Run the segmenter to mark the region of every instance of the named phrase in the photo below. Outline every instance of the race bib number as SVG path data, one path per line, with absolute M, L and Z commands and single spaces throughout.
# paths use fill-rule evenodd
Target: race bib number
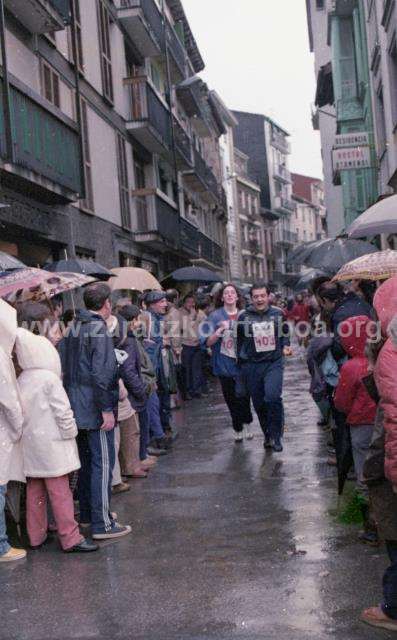
M 236 359 L 236 350 L 235 341 L 232 329 L 228 329 L 224 331 L 222 338 L 221 347 L 220 351 L 222 355 L 232 358 Z
M 263 322 L 261 323 L 255 323 L 252 325 L 255 348 L 257 352 L 263 352 L 274 351 L 276 347 L 275 338 L 275 328 L 273 322 Z

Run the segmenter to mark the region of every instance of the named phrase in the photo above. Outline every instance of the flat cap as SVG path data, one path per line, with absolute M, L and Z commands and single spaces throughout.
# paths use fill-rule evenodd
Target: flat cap
M 164 299 L 166 299 L 166 293 L 163 291 L 161 291 L 154 290 L 147 293 L 144 298 L 144 302 L 147 304 L 152 304 L 160 301 Z

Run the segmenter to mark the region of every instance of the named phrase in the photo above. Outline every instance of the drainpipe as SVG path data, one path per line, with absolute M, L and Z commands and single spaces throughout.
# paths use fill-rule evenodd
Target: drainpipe
M 79 145 L 80 167 L 79 166 L 81 189 L 80 194 L 80 198 L 84 198 L 86 194 L 85 183 L 85 175 L 83 159 L 84 159 L 84 148 L 82 134 L 82 117 L 81 104 L 80 81 L 80 76 L 78 66 L 78 55 L 77 38 L 75 16 L 75 5 L 74 0 L 70 0 L 71 20 L 71 32 L 72 48 L 74 64 L 75 86 L 75 99 L 76 117 L 79 136 Z M 71 213 L 69 217 L 70 223 L 70 247 L 69 258 L 75 257 L 75 242 L 73 230 L 73 222 Z
M 11 97 L 7 62 L 6 41 L 5 26 L 4 1 L 0 0 L 0 35 L 2 60 L 3 94 L 3 100 L 4 122 L 6 146 L 6 158 L 9 162 L 13 163 L 15 159 L 12 132 L 11 107 Z
M 175 139 L 175 132 L 172 109 L 172 85 L 170 65 L 169 52 L 167 38 L 166 17 L 164 0 L 162 0 L 161 4 L 163 20 L 163 29 L 166 59 L 166 69 L 168 89 L 168 97 L 167 101 L 169 106 L 170 114 L 171 136 L 171 145 L 173 160 L 174 176 L 177 189 L 178 205 L 178 225 L 179 229 L 178 238 L 178 248 L 180 245 L 180 235 L 181 223 L 180 219 L 181 217 L 179 197 L 182 190 L 179 188 L 178 178 L 177 159 Z

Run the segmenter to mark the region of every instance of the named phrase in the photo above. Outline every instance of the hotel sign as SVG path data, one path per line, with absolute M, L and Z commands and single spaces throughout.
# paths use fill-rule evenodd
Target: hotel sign
M 355 132 L 351 133 L 340 134 L 336 135 L 335 140 L 334 148 L 348 147 L 365 146 L 369 145 L 369 132 Z
M 371 167 L 371 158 L 369 142 L 369 136 L 368 132 L 353 132 L 355 133 L 337 134 L 333 150 L 333 167 L 334 171 L 351 170 L 362 169 Z

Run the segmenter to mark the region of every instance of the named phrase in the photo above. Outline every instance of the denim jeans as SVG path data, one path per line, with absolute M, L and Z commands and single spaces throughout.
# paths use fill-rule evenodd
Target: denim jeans
M 274 439 L 275 442 L 279 442 L 283 431 L 283 419 L 284 415 L 282 399 L 283 373 L 283 360 L 279 359 L 272 362 L 258 362 L 244 363 L 242 366 L 243 379 L 247 390 L 251 398 L 263 432 L 265 436 Z
M 163 427 L 161 422 L 160 407 L 160 403 L 158 395 L 156 392 L 153 392 L 148 399 L 146 407 L 148 413 L 149 421 L 149 432 L 150 438 L 154 438 L 159 439 L 164 438 L 164 432 Z
M 391 564 L 387 569 L 383 577 L 383 594 L 384 598 L 381 606 L 384 613 L 391 619 L 397 620 L 397 541 L 386 541 L 386 547 Z
M 0 556 L 1 556 L 8 552 L 10 548 L 6 532 L 5 509 L 5 497 L 7 485 L 0 485 Z
M 186 391 L 192 395 L 193 395 L 203 392 L 203 386 L 204 378 L 202 366 L 202 354 L 200 346 L 191 346 L 183 345 L 182 350 L 181 360 L 185 378 L 185 383 Z
M 140 442 L 139 453 L 141 462 L 147 458 L 147 449 L 149 442 L 150 438 L 149 433 L 149 416 L 148 409 L 145 407 L 143 410 L 137 411 L 139 421 L 140 431 Z

